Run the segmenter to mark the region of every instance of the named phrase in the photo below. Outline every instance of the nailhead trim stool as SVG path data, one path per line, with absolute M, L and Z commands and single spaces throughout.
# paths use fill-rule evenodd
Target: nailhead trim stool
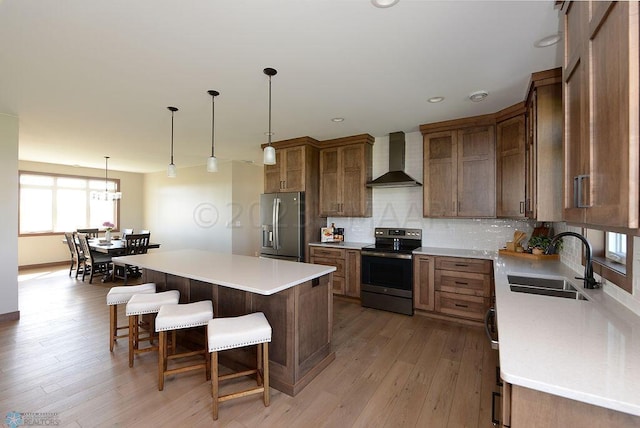
M 273 330 L 262 312 L 258 312 L 237 317 L 221 318 L 213 318 L 208 325 L 208 343 L 211 356 L 211 377 L 213 404 L 213 419 L 218 420 L 218 406 L 220 402 L 242 397 L 253 394 L 263 393 L 264 406 L 269 406 L 269 369 L 268 344 L 271 340 Z M 257 362 L 256 369 L 243 371 L 220 376 L 218 372 L 218 352 L 220 351 L 257 344 Z M 257 387 L 219 396 L 219 381 L 255 374 L 256 373 Z
M 204 368 L 207 381 L 210 377 L 210 362 L 208 357 L 207 334 L 205 329 L 205 343 L 203 349 L 187 352 L 179 353 L 175 353 L 175 338 L 172 342 L 172 353 L 168 355 L 167 351 L 166 334 L 170 331 L 175 336 L 176 330 L 208 325 L 209 321 L 213 318 L 213 306 L 210 300 L 196 302 L 185 304 L 168 304 L 161 307 L 156 317 L 155 327 L 155 331 L 159 333 L 158 383 L 158 390 L 162 391 L 164 387 L 164 378 L 168 375 L 181 373 Z M 173 360 L 181 358 L 191 357 L 197 355 L 201 355 L 205 358 L 203 362 L 186 365 L 176 368 L 168 369 L 168 360 Z
M 111 288 L 106 297 L 106 302 L 110 309 L 110 351 L 113 352 L 114 345 L 118 338 L 128 337 L 129 333 L 129 325 L 121 326 L 117 326 L 118 322 L 117 318 L 118 314 L 118 305 L 127 303 L 134 294 L 154 294 L 156 291 L 156 283 L 146 283 L 146 284 L 131 286 L 119 286 Z M 127 334 L 118 335 L 118 330 L 123 330 L 127 329 Z
M 153 334 L 153 330 L 150 331 L 148 336 L 141 337 L 139 331 L 139 315 L 157 313 L 162 305 L 169 304 L 177 304 L 179 300 L 180 294 L 178 290 L 172 290 L 153 294 L 137 294 L 131 297 L 126 306 L 126 314 L 129 318 L 129 367 L 133 367 L 135 354 L 157 350 L 158 346 L 153 346 L 141 349 L 139 347 L 140 341 L 147 341 L 151 342 L 156 338 Z

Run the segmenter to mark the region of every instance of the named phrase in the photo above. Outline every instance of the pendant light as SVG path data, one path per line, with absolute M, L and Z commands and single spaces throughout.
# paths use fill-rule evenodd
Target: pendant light
M 91 198 L 95 200 L 108 201 L 119 200 L 122 196 L 122 192 L 110 192 L 108 182 L 108 162 L 109 156 L 105 156 L 105 188 L 104 192 L 100 192 L 96 191 L 91 192 Z
M 176 167 L 174 163 L 173 149 L 174 147 L 174 113 L 179 109 L 175 107 L 170 106 L 166 108 L 171 111 L 171 142 L 170 163 L 168 166 L 167 175 L 170 179 L 176 177 L 177 173 Z
M 217 158 L 215 157 L 214 150 L 214 133 L 215 129 L 214 125 L 215 113 L 215 97 L 219 95 L 219 92 L 214 90 L 209 90 L 208 92 L 212 98 L 212 120 L 211 143 L 211 156 L 207 160 L 207 172 L 217 172 L 218 170 Z
M 269 101 L 268 124 L 268 145 L 264 148 L 263 159 L 263 163 L 266 165 L 274 165 L 276 161 L 275 149 L 271 145 L 271 138 L 273 134 L 271 130 L 271 77 L 277 74 L 277 70 L 270 68 L 265 68 L 263 71 L 265 75 L 269 76 Z

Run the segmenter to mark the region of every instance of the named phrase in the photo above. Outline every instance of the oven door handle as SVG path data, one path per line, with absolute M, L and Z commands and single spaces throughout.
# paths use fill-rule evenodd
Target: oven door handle
M 365 251 L 367 252 L 362 252 L 362 257 L 370 256 L 377 257 L 387 258 L 404 259 L 412 259 L 412 255 L 410 254 L 385 253 L 383 252 L 375 252 Z

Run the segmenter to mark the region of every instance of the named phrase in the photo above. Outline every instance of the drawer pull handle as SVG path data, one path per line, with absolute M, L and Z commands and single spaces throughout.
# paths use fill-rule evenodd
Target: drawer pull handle
M 460 267 L 468 267 L 468 264 L 459 263 L 455 263 L 455 266 Z
M 468 282 L 455 281 L 455 284 L 462 285 L 468 285 Z
M 468 308 L 468 305 L 458 304 L 460 303 L 455 303 L 455 306 L 458 307 L 464 308 Z

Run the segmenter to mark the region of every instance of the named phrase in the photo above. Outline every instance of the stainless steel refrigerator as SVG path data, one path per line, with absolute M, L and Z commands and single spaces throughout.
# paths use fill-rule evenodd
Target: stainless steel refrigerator
M 304 204 L 304 192 L 288 192 L 286 193 L 272 193 L 262 194 L 260 200 L 261 225 L 261 257 L 275 258 L 296 261 L 304 261 L 304 227 L 305 223 L 304 218 L 305 209 Z

